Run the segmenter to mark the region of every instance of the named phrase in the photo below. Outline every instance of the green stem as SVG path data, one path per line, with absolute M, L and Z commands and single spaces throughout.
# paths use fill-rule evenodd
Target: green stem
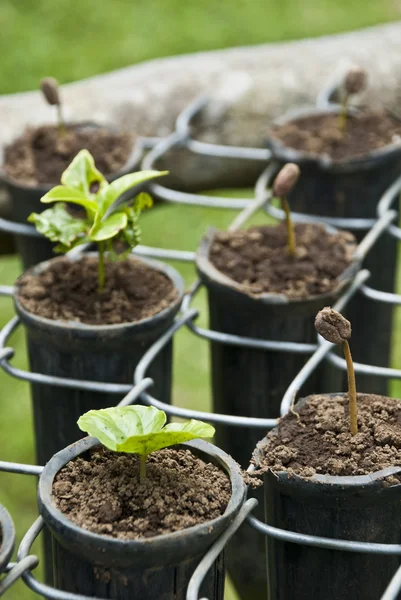
M 348 109 L 348 102 L 349 98 L 348 94 L 345 94 L 344 98 L 342 103 L 341 110 L 339 117 L 339 128 L 341 132 L 343 137 L 344 137 L 346 130 L 347 121 Z
M 59 133 L 60 137 L 64 136 L 66 132 L 66 130 L 62 112 L 62 107 L 61 103 L 57 105 L 58 123 Z
M 144 483 L 143 482 L 146 478 L 146 464 L 147 456 L 145 455 L 140 455 L 140 483 Z
M 280 199 L 282 207 L 285 213 L 285 219 L 287 230 L 287 240 L 288 254 L 293 257 L 295 256 L 295 250 L 296 246 L 295 237 L 295 230 L 293 222 L 291 216 L 291 214 L 288 202 L 286 198 L 282 197 Z
M 98 251 L 99 255 L 98 264 L 98 292 L 100 293 L 103 291 L 104 287 L 105 280 L 104 257 L 104 242 L 99 242 L 98 245 Z

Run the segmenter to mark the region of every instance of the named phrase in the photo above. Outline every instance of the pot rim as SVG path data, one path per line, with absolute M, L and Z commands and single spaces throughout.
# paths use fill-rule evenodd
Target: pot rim
M 195 262 L 198 273 L 202 280 L 227 289 L 241 296 L 261 304 L 276 305 L 288 305 L 295 306 L 315 302 L 330 302 L 333 297 L 341 293 L 347 285 L 349 285 L 361 266 L 361 259 L 356 255 L 357 247 L 356 242 L 349 243 L 355 246 L 355 251 L 351 262 L 337 279 L 338 285 L 329 292 L 322 294 L 314 295 L 303 298 L 290 298 L 283 294 L 266 292 L 261 294 L 254 294 L 243 285 L 238 283 L 218 270 L 212 263 L 209 258 L 210 249 L 218 230 L 210 227 L 201 240 L 195 258 Z M 336 229 L 323 223 L 320 224 L 330 233 L 337 232 Z
M 54 187 L 58 183 L 43 183 L 36 185 L 27 185 L 8 175 L 4 168 L 4 163 L 0 167 L 0 181 L 12 187 L 30 192 L 34 191 L 44 195 Z M 110 182 L 120 177 L 133 171 L 138 164 L 142 154 L 142 150 L 137 144 L 137 140 L 134 136 L 132 139 L 132 148 L 125 163 L 118 171 L 108 174 L 105 178 Z M 84 121 L 80 122 L 67 122 L 68 125 L 74 129 L 83 127 L 103 129 L 107 129 L 111 132 L 117 132 L 120 130 L 114 125 L 109 123 L 105 123 L 90 121 Z M 12 142 L 19 138 L 13 138 Z M 47 124 L 37 126 L 46 126 Z
M 306 492 L 324 487 L 330 490 L 355 490 L 359 488 L 361 491 L 371 487 L 383 488 L 383 480 L 384 478 L 401 472 L 401 467 L 389 467 L 364 475 L 349 475 L 337 476 L 326 474 L 317 474 L 307 478 L 284 470 L 278 471 L 267 470 L 268 475 L 274 478 L 280 484 L 290 485 Z M 275 427 L 257 444 L 253 454 L 254 459 L 257 463 L 257 455 L 262 453 L 262 442 L 270 436 L 276 435 L 277 427 Z M 333 399 L 337 397 L 343 397 L 347 394 L 344 392 L 337 393 L 318 394 Z M 311 396 L 310 395 L 298 400 L 294 407 L 302 407 L 308 400 Z M 400 489 L 401 484 L 390 486 L 386 489 L 391 490 Z M 379 396 L 382 398 L 391 398 L 386 396 Z
M 10 515 L 3 505 L 0 504 L 0 527 L 2 535 L 2 540 L 0 548 L 0 574 L 4 569 L 8 563 L 14 550 L 15 542 L 15 529 Z
M 174 544 L 182 539 L 183 534 L 206 536 L 214 526 L 222 522 L 231 520 L 244 502 L 246 489 L 239 466 L 232 458 L 219 448 L 202 440 L 195 440 L 177 445 L 177 447 L 190 450 L 194 449 L 207 456 L 228 475 L 231 485 L 231 496 L 225 511 L 221 516 L 202 524 L 197 525 L 171 533 L 158 535 L 153 537 L 134 540 L 123 540 L 87 531 L 74 523 L 61 511 L 56 507 L 52 499 L 52 489 L 55 476 L 62 468 L 72 460 L 88 450 L 102 444 L 96 438 L 88 436 L 74 443 L 55 454 L 46 464 L 39 479 L 38 488 L 38 504 L 40 513 L 50 528 L 57 526 L 63 529 L 63 534 L 79 536 L 81 543 L 104 547 L 106 552 L 120 549 L 122 546 L 128 552 L 149 552 L 156 551 L 162 547 L 168 550 L 165 546 Z
M 176 314 L 180 308 L 185 291 L 185 283 L 180 273 L 168 264 L 160 261 L 131 254 L 128 257 L 129 260 L 136 260 L 166 275 L 173 284 L 177 292 L 177 297 L 170 305 L 159 312 L 151 316 L 140 320 L 117 324 L 101 325 L 92 325 L 76 321 L 70 321 L 54 320 L 36 315 L 27 310 L 20 301 L 18 297 L 19 284 L 22 277 L 28 273 L 36 274 L 45 270 L 52 261 L 58 260 L 63 257 L 56 257 L 40 263 L 31 267 L 20 276 L 17 279 L 13 287 L 13 299 L 15 307 L 17 313 L 24 323 L 32 324 L 54 331 L 78 331 L 84 333 L 88 332 L 103 333 L 118 333 L 128 328 L 137 330 L 144 329 L 151 323 L 153 325 L 166 319 L 171 313 Z M 78 261 L 83 257 L 87 256 L 91 257 L 99 255 L 95 252 L 84 252 L 86 253 L 70 256 L 67 258 L 72 261 Z
M 352 172 L 358 169 L 369 169 L 376 163 L 382 162 L 392 155 L 401 154 L 401 141 L 389 144 L 387 146 L 373 150 L 364 154 L 339 160 L 335 160 L 327 153 L 318 154 L 296 149 L 286 146 L 279 140 L 270 134 L 267 139 L 267 146 L 272 150 L 273 158 L 277 158 L 286 162 L 295 162 L 299 164 L 310 164 L 315 163 L 323 170 L 335 172 Z M 323 108 L 309 107 L 290 110 L 272 122 L 273 126 L 280 126 L 292 121 L 314 115 L 339 114 L 340 110 L 337 106 Z

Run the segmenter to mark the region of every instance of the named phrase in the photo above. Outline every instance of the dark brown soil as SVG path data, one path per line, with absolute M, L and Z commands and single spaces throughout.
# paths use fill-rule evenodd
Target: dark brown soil
M 295 225 L 296 239 L 296 255 L 295 259 L 287 254 L 287 233 L 284 224 L 273 227 L 263 226 L 236 232 L 218 232 L 212 245 L 210 253 L 210 260 L 217 269 L 235 281 L 247 287 L 252 294 L 273 293 L 284 294 L 290 298 L 303 298 L 328 292 L 337 286 L 337 279 L 350 263 L 355 249 L 355 237 L 347 231 L 329 235 L 323 226 L 312 224 L 299 224 Z
M 279 140 L 284 146 L 314 154 L 327 154 L 337 161 L 363 155 L 378 149 L 397 142 L 401 143 L 401 122 L 383 112 L 372 112 L 348 116 L 345 135 L 343 136 L 339 128 L 338 115 L 331 114 L 310 116 L 296 119 L 284 125 L 272 127 L 268 135 Z
M 92 532 L 122 539 L 140 539 L 173 532 L 212 520 L 223 514 L 231 496 L 231 486 L 228 476 L 215 465 L 203 461 L 187 450 L 165 449 L 149 455 L 147 461 L 147 477 L 143 483 L 139 483 L 139 461 L 137 455 L 115 453 L 102 448 L 95 448 L 88 459 L 80 457 L 69 463 L 58 474 L 53 486 L 53 496 L 57 506 L 66 516 L 79 526 Z
M 126 133 L 111 132 L 104 128 L 80 128 L 69 126 L 65 135 L 60 137 L 57 126 L 44 126 L 34 129 L 29 127 L 23 135 L 5 148 L 4 168 L 7 174 L 22 184 L 29 186 L 35 186 L 39 184 L 59 184 L 62 173 L 80 150 L 87 149 L 93 155 L 97 168 L 105 175 L 118 172 L 125 164 L 132 150 L 133 139 L 131 135 Z
M 348 398 L 339 396 L 332 398 L 325 396 L 310 396 L 305 406 L 283 417 L 274 433 L 269 434 L 268 438 L 259 445 L 263 455 L 261 466 L 274 472 L 285 471 L 307 477 L 312 476 L 316 473 L 340 476 L 347 475 L 365 475 L 392 466 L 401 466 L 401 402 L 397 399 L 365 394 L 358 394 L 358 435 L 352 436 L 349 430 L 349 421 Z M 259 463 L 256 450 L 254 462 Z
M 84 257 L 78 261 L 71 261 L 64 256 L 53 260 L 48 269 L 38 275 L 26 274 L 18 282 L 18 297 L 21 303 L 29 312 L 49 319 L 78 321 L 93 325 L 117 324 L 137 321 L 154 315 L 166 308 L 177 299 L 177 292 L 171 280 L 162 273 L 134 259 L 105 263 L 105 287 L 102 293 L 98 293 L 98 261 L 96 257 Z

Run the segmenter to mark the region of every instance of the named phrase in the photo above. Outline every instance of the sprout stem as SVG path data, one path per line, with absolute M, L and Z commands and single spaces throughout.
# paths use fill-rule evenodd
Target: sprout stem
M 287 242 L 288 254 L 293 257 L 295 256 L 295 250 L 296 246 L 295 237 L 295 231 L 294 224 L 292 220 L 289 205 L 287 199 L 283 197 L 280 198 L 282 207 L 285 213 L 285 219 L 287 230 Z
M 358 432 L 357 417 L 357 403 L 356 388 L 354 368 L 349 344 L 347 340 L 343 340 L 343 347 L 344 355 L 346 362 L 347 366 L 348 386 L 349 408 L 350 418 L 350 426 L 351 434 L 355 436 Z
M 57 106 L 58 123 L 59 133 L 60 137 L 64 136 L 66 132 L 66 129 L 64 120 L 62 112 L 62 106 L 60 102 Z
M 346 94 L 345 92 L 343 101 L 341 107 L 341 111 L 339 117 L 339 128 L 341 132 L 343 137 L 344 137 L 346 130 L 348 111 L 348 106 L 349 96 L 347 92 Z
M 103 292 L 105 280 L 104 257 L 104 243 L 103 241 L 98 243 L 98 251 L 99 255 L 98 264 L 98 292 L 101 293 Z
M 140 478 L 140 483 L 144 483 L 143 482 L 146 478 L 146 464 L 147 456 L 146 454 L 142 455 L 141 453 L 140 458 L 140 475 L 139 480 Z

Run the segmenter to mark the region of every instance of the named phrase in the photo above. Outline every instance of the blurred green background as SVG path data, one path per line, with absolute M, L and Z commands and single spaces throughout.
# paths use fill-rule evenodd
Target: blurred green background
M 0 94 L 35 89 L 41 76 L 52 75 L 64 83 L 161 56 L 327 34 L 368 26 L 401 18 L 401 0 L 395 0 L 252 0 L 188 0 L 116 0 L 112 2 L 57 0 L 0 0 Z M 226 227 L 235 215 L 231 212 L 215 209 L 163 205 L 145 215 L 143 221 L 143 244 L 194 250 L 198 241 L 208 226 Z M 33 463 L 33 439 L 28 384 L 11 379 L 0 370 L 0 446 L 2 460 Z M 207 344 L 183 330 L 176 336 L 174 375 L 174 402 L 187 407 L 205 409 L 210 407 Z M 34 479 L 28 477 L 0 474 L 0 502 L 10 510 L 17 526 L 18 540 L 37 516 Z M 0 258 L 0 284 L 12 284 L 21 270 L 17 257 Z M 17 353 L 12 363 L 26 369 L 25 347 L 22 332 L 18 331 L 11 342 Z M 37 597 L 19 583 L 6 593 L 7 600 L 31 600 Z M 0 326 L 6 323 L 13 314 L 11 299 L 0 297 Z M 192 265 L 176 264 L 189 284 L 195 277 Z M 197 304 L 201 311 L 200 324 L 207 325 L 204 294 L 200 294 Z M 236 598 L 229 586 L 226 600 Z M 398 386 L 394 386 L 394 394 L 399 395 Z M 244 196 L 246 192 L 236 191 L 236 195 Z M 394 367 L 399 363 L 395 354 Z

